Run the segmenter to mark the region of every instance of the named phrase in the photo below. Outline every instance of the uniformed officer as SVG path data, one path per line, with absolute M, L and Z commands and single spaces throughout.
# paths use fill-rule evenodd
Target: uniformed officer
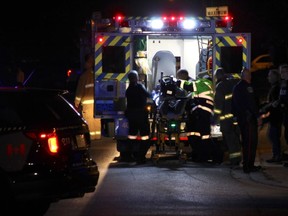
M 148 116 L 148 112 L 146 108 L 148 98 L 152 95 L 148 92 L 143 84 L 138 82 L 139 78 L 138 77 L 138 71 L 133 70 L 128 73 L 129 85 L 125 94 L 127 101 L 127 108 L 125 114 L 128 120 L 129 127 L 129 131 L 128 138 L 132 146 L 132 150 L 136 157 L 136 161 L 138 164 L 145 163 L 146 158 L 145 156 L 150 146 L 149 144 L 150 132 L 150 126 Z M 138 135 L 140 135 L 140 141 L 136 140 Z
M 254 90 L 251 84 L 251 73 L 248 69 L 244 68 L 241 72 L 241 79 L 236 85 L 233 89 L 232 98 L 232 112 L 234 116 L 236 116 L 238 124 L 240 128 L 241 136 L 242 148 L 242 152 L 243 170 L 245 173 L 254 172 L 259 170 L 262 168 L 259 166 L 255 166 L 255 161 L 256 153 L 258 142 L 258 122 L 257 120 L 259 116 L 259 112 L 256 98 Z

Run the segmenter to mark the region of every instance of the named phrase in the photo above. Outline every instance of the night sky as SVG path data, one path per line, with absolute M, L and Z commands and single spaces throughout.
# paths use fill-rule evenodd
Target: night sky
M 6 2 L 5 6 L 1 5 L 0 22 L 0 60 L 1 68 L 6 64 L 15 64 L 20 61 L 36 61 L 45 67 L 52 68 L 63 71 L 67 68 L 79 64 L 80 55 L 79 46 L 81 29 L 84 27 L 85 21 L 89 19 L 94 11 L 100 11 L 103 17 L 111 17 L 119 12 L 129 16 L 149 16 L 155 14 L 186 14 L 198 16 L 205 16 L 205 7 L 224 6 L 229 6 L 229 12 L 234 18 L 234 32 L 251 32 L 252 36 L 252 58 L 258 55 L 269 51 L 271 45 L 279 47 L 283 47 L 287 42 L 288 38 L 286 33 L 288 25 L 288 1 L 284 0 L 268 0 L 264 1 L 256 0 L 142 0 L 144 1 L 134 0 L 60 0 L 56 1 L 41 1 L 30 3 L 27 1 L 20 1 L 20 3 L 15 3 L 14 1 Z M 2 68 L 0 73 L 3 73 Z

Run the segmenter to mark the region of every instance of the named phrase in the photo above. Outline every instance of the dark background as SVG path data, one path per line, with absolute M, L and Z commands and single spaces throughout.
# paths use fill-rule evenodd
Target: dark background
M 58 1 L 36 1 L 38 2 L 22 1 L 15 3 L 14 1 L 6 2 L 1 5 L 0 22 L 0 84 L 5 85 L 8 76 L 16 65 L 20 65 L 23 69 L 26 77 L 31 76 L 29 83 L 37 82 L 41 86 L 52 85 L 61 88 L 66 88 L 65 83 L 66 73 L 69 67 L 79 71 L 80 65 L 80 37 L 85 30 L 85 24 L 91 17 L 93 12 L 98 11 L 102 12 L 102 17 L 111 17 L 118 13 L 129 16 L 150 16 L 156 14 L 176 15 L 179 14 L 184 15 L 205 16 L 206 7 L 223 6 L 228 6 L 230 15 L 234 17 L 234 32 L 251 32 L 252 38 L 252 59 L 260 54 L 269 53 L 273 54 L 276 65 L 277 63 L 286 61 L 287 46 L 288 8 L 288 1 L 284 0 L 267 0 L 265 1 L 255 0 L 144 0 L 140 1 L 136 0 L 70 0 L 60 0 Z M 40 82 L 40 76 L 44 79 Z

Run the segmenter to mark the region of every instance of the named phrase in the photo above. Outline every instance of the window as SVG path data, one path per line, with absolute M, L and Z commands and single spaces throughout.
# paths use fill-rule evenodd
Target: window
M 103 69 L 103 73 L 125 73 L 125 47 L 121 46 L 107 46 L 102 48 L 102 60 L 103 66 L 102 64 Z
M 242 69 L 243 65 L 243 59 L 242 55 L 243 51 L 243 47 L 241 46 L 235 46 L 233 47 L 221 47 L 221 53 L 220 57 L 221 61 L 221 67 L 223 67 L 227 74 L 228 73 L 240 73 Z

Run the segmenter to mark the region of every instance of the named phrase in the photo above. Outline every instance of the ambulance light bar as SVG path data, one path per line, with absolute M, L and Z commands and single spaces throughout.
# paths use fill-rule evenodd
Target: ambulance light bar
M 114 22 L 115 26 L 119 31 L 128 32 L 164 31 L 169 32 L 193 31 L 198 32 L 215 32 L 215 28 L 224 28 L 227 32 L 231 31 L 233 25 L 232 20 L 234 18 L 228 17 L 210 17 L 206 18 L 186 17 L 178 17 L 174 16 L 166 17 L 150 17 L 152 18 L 144 17 L 134 17 L 114 16 Z M 107 28 L 110 26 L 106 24 Z
M 185 30 L 192 30 L 202 28 L 210 28 L 211 24 L 210 20 L 201 20 L 193 18 L 187 18 L 181 17 L 177 18 L 175 17 L 171 17 L 169 18 L 165 17 L 159 18 L 153 18 L 145 20 L 136 20 L 134 24 L 135 27 L 143 28 L 147 28 L 153 30 L 160 30 L 172 28 L 175 30 L 180 30 L 178 31 Z

